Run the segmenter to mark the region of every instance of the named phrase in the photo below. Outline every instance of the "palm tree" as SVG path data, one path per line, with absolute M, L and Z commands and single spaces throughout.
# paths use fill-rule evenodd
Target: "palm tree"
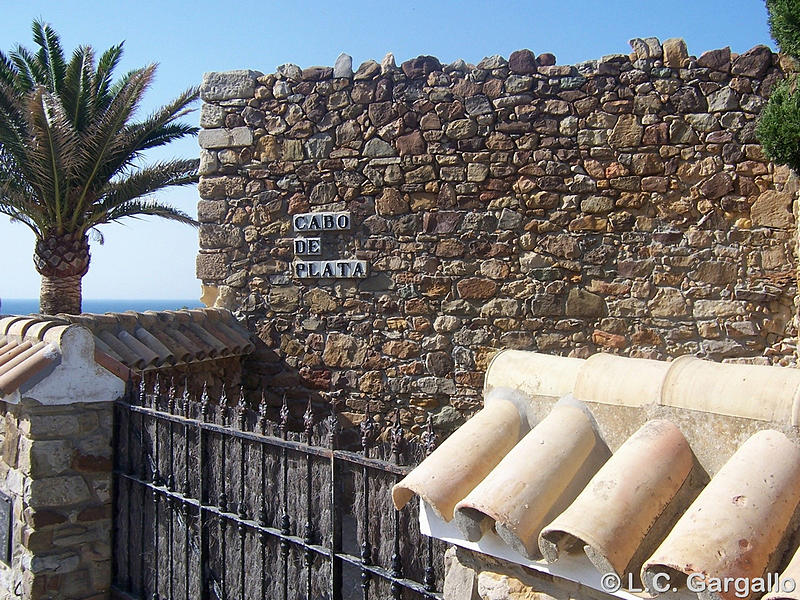
M 147 197 L 163 188 L 194 183 L 197 179 L 197 160 L 172 160 L 142 165 L 142 152 L 195 133 L 197 129 L 179 121 L 199 94 L 193 87 L 142 121 L 134 123 L 133 116 L 156 71 L 155 65 L 133 70 L 114 82 L 112 74 L 122 55 L 122 43 L 108 49 L 96 62 L 91 46 L 78 46 L 67 63 L 57 34 L 47 23 L 33 22 L 33 39 L 38 48 L 35 53 L 19 45 L 7 55 L 0 52 L 0 212 L 28 226 L 35 234 L 34 264 L 42 279 L 39 310 L 46 314 L 81 313 L 81 281 L 90 266 L 89 233 L 102 242 L 97 226 L 125 218 L 152 215 L 196 226 L 196 221 L 178 209 Z

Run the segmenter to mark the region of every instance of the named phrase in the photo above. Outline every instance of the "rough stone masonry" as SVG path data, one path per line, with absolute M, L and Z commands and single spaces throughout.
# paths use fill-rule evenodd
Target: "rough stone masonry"
M 353 72 L 350 57 L 341 55 L 333 68 L 282 65 L 271 75 L 248 70 L 205 74 L 201 95 L 200 252 L 196 266 L 208 300 L 246 316 L 265 345 L 251 371 L 251 387 L 263 380 L 276 401 L 284 390 L 345 390 L 354 422 L 367 403 L 378 413 L 397 403 L 409 407 L 403 418 L 420 425 L 431 411 L 440 427 L 448 428 L 477 405 L 486 364 L 497 348 L 510 347 L 583 357 L 599 350 L 660 359 L 690 353 L 717 359 L 794 364 L 796 275 L 794 200 L 799 185 L 788 169 L 768 163 L 754 135 L 757 116 L 789 63 L 762 45 L 737 56 L 728 47 L 689 57 L 684 40 L 632 39 L 633 52 L 572 65 L 557 65 L 553 55 L 521 50 L 507 58 L 492 55 L 473 66 L 460 60 L 444 66 L 435 57 L 421 56 L 396 66 L 393 56 L 364 63 Z M 290 272 L 294 257 L 291 215 L 318 211 L 348 211 L 353 222 L 349 232 L 319 238 L 327 256 L 368 262 L 366 279 L 301 279 Z

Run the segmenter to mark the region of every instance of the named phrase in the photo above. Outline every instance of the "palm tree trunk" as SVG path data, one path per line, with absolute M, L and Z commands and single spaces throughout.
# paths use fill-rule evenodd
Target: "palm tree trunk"
M 42 276 L 40 296 L 40 312 L 44 314 L 53 315 L 61 313 L 70 314 L 80 314 L 82 301 L 82 275 L 73 275 L 64 277 Z
M 52 233 L 37 240 L 34 255 L 34 262 L 37 270 L 42 276 L 40 299 L 40 312 L 44 314 L 81 314 L 81 280 L 88 270 L 90 257 L 88 237 L 83 233 L 74 233 L 56 234 Z

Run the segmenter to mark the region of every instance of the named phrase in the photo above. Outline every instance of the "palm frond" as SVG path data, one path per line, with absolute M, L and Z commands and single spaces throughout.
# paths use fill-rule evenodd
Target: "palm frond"
M 35 20 L 32 27 L 34 41 L 40 48 L 37 54 L 37 59 L 40 67 L 47 77 L 47 87 L 51 92 L 60 93 L 63 85 L 67 69 L 63 51 L 61 47 L 59 38 L 55 31 L 47 24 L 39 20 Z
M 140 169 L 116 181 L 109 183 L 101 201 L 93 205 L 91 216 L 85 219 L 85 223 L 91 225 L 107 222 L 115 219 L 108 216 L 115 214 L 115 210 L 122 206 L 127 205 L 138 198 L 149 196 L 158 191 L 168 187 L 181 186 L 196 183 L 199 161 L 193 159 L 189 160 L 175 160 L 156 163 Z
M 6 151 L 17 157 L 21 157 L 24 152 L 24 147 L 27 142 L 27 124 L 24 105 L 12 87 L 4 82 L 0 82 L 0 143 Z
M 4 170 L 13 171 L 21 177 L 27 179 L 35 190 L 35 182 L 34 165 L 30 154 L 32 146 L 30 127 L 26 106 L 27 96 L 18 96 L 10 86 L 0 81 L 0 151 L 2 151 Z
M 10 217 L 13 222 L 18 222 L 22 223 L 31 229 L 35 235 L 40 236 L 41 228 L 27 213 L 21 211 L 17 211 L 5 205 L 0 204 L 0 214 L 4 214 Z
M 69 114 L 74 127 L 78 131 L 82 130 L 89 119 L 92 106 L 93 90 L 94 53 L 91 47 L 80 46 L 74 51 L 64 78 L 64 84 L 60 95 L 65 111 Z
M 112 82 L 113 72 L 120 60 L 123 53 L 123 43 L 111 47 L 105 51 L 98 62 L 97 69 L 93 76 L 94 84 L 92 95 L 95 100 L 97 109 L 102 110 L 107 108 L 113 96 L 109 92 Z
M 46 75 L 33 54 L 24 47 L 18 46 L 10 55 L 11 60 L 18 70 L 17 85 L 17 89 L 22 92 L 28 92 L 34 89 L 38 85 L 44 85 L 46 82 Z
M 146 150 L 164 145 L 188 135 L 196 135 L 199 128 L 183 123 L 177 122 L 178 119 L 193 111 L 187 108 L 198 96 L 198 88 L 189 88 L 169 104 L 165 106 L 142 122 L 129 125 L 120 133 L 121 144 L 116 159 L 109 162 L 109 166 L 115 172 L 128 166 Z
M 173 141 L 189 136 L 196 136 L 200 128 L 184 123 L 171 123 L 152 131 L 139 142 L 137 153 L 154 148 L 166 145 Z
M 82 136 L 81 152 L 83 156 L 82 162 L 85 166 L 80 175 L 82 189 L 73 208 L 74 212 L 73 223 L 77 223 L 76 216 L 85 213 L 87 202 L 99 196 L 100 192 L 117 171 L 109 172 L 107 165 L 119 145 L 119 132 L 124 126 L 139 103 L 153 76 L 153 65 L 132 73 L 126 80 L 126 84 L 115 97 L 106 111 L 90 125 Z
M 0 154 L 0 213 L 6 214 L 19 221 L 24 223 L 33 229 L 35 225 L 40 228 L 48 222 L 46 210 L 36 201 L 30 185 L 26 179 L 16 172 L 13 166 L 6 162 L 4 157 Z
M 31 144 L 32 163 L 38 167 L 37 177 L 41 189 L 45 190 L 46 196 L 45 203 L 49 204 L 55 219 L 54 228 L 60 235 L 64 224 L 72 215 L 69 200 L 70 194 L 69 183 L 70 179 L 76 177 L 81 165 L 78 159 L 82 140 L 73 127 L 56 94 L 39 87 L 31 96 L 29 108 L 33 135 L 37 143 Z
M 1 82 L 13 87 L 15 85 L 18 74 L 16 67 L 7 55 L 0 50 L 0 82 Z
M 187 214 L 180 210 L 172 206 L 154 201 L 140 200 L 133 200 L 120 205 L 108 212 L 105 219 L 96 224 L 106 223 L 114 221 L 118 221 L 124 218 L 139 218 L 143 216 L 155 216 L 169 220 L 176 221 L 191 226 L 198 227 L 199 223 Z
M 104 52 L 97 62 L 91 46 L 81 46 L 74 50 L 67 62 L 59 37 L 50 25 L 38 21 L 33 23 L 33 39 L 37 48 L 35 53 L 19 45 L 7 54 L 0 53 L 0 212 L 30 227 L 40 238 L 55 233 L 85 233 L 98 225 L 128 217 L 157 216 L 193 225 L 198 224 L 181 210 L 152 199 L 159 189 L 196 183 L 198 160 L 174 160 L 141 167 L 139 161 L 143 152 L 197 132 L 196 128 L 181 121 L 198 95 L 196 88 L 188 89 L 171 102 L 139 122 L 134 122 L 135 113 L 154 76 L 155 65 L 131 71 L 115 79 L 114 72 L 122 57 L 123 43 L 113 46 Z

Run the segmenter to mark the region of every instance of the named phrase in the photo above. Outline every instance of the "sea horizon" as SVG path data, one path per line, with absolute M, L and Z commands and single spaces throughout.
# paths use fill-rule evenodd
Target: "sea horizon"
M 151 310 L 155 311 L 202 308 L 205 306 L 197 299 L 109 299 L 83 298 L 82 303 L 82 312 L 87 313 L 100 313 L 134 311 L 141 312 Z M 1 298 L 0 303 L 0 315 L 23 315 L 39 313 L 39 298 Z

